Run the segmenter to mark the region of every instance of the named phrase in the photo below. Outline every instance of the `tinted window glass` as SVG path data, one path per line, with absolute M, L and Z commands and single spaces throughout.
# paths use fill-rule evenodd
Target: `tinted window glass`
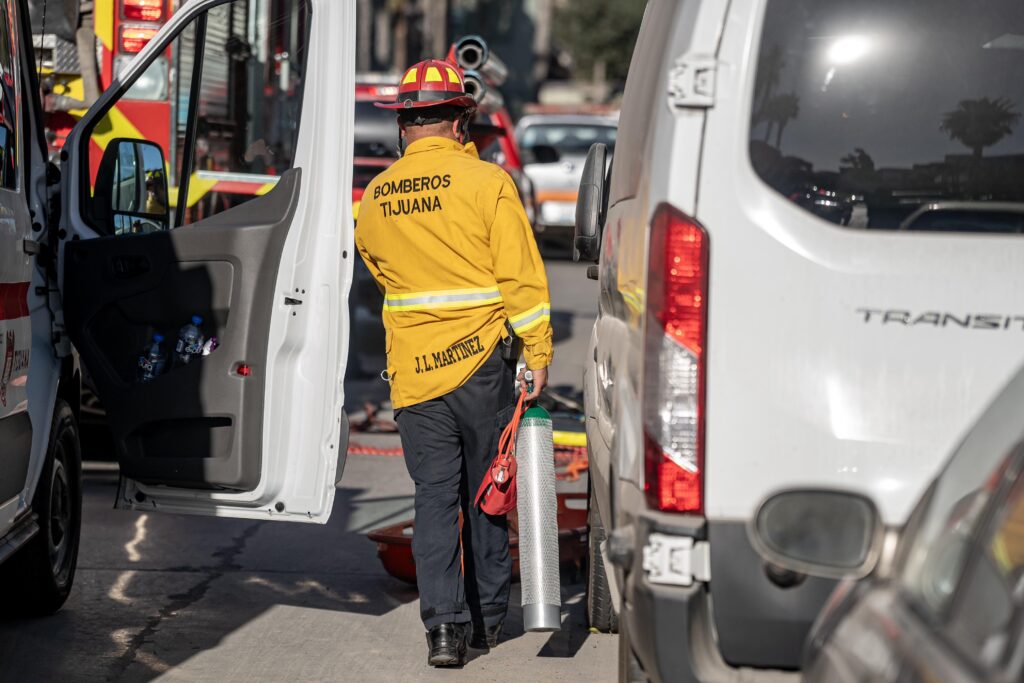
M 1016 629 L 1015 616 L 1024 607 L 1024 477 L 1018 479 L 1014 489 L 996 512 L 994 526 L 981 541 L 981 551 L 967 571 L 950 624 L 951 634 L 964 650 L 979 658 L 986 667 L 996 667 L 1008 652 Z
M 578 124 L 535 124 L 526 128 L 520 143 L 523 148 L 527 149 L 540 145 L 551 146 L 564 155 L 586 155 L 592 144 L 597 143 L 607 144 L 609 153 L 613 152 L 616 133 L 616 128 L 609 126 Z
M 183 222 L 187 224 L 203 219 L 258 196 L 282 173 L 292 167 L 295 158 L 307 49 L 309 10 L 306 0 L 237 0 L 210 10 L 204 38 L 204 56 L 196 106 L 196 136 L 193 144 L 188 199 Z
M 1000 482 L 1015 455 L 1015 450 L 1001 453 L 985 448 L 972 448 L 966 442 L 941 475 L 915 515 L 919 520 L 912 533 L 907 533 L 902 541 L 905 545 L 905 563 L 902 569 L 901 583 L 912 602 L 925 612 L 936 618 L 943 618 L 955 594 L 973 549 L 973 537 Z
M 397 118 L 394 111 L 379 108 L 374 106 L 373 101 L 357 101 L 355 105 L 354 151 L 354 157 L 397 158 L 398 132 Z
M 307 0 L 236 0 L 214 7 L 187 25 L 97 122 L 91 132 L 91 142 L 85 148 L 92 192 L 85 199 L 86 215 L 97 230 L 108 234 L 115 231 L 110 216 L 112 178 L 96 182 L 103 153 L 114 139 L 146 139 L 160 147 L 169 175 L 168 199 L 174 224 L 186 224 L 202 220 L 267 192 L 282 173 L 294 165 L 307 49 L 309 8 Z M 201 71 L 197 73 L 199 49 L 202 53 Z
M 756 172 L 773 188 L 798 205 L 833 223 L 861 228 L 930 230 L 965 232 L 1020 233 L 1019 222 L 1007 216 L 1024 210 L 1024 81 L 1019 76 L 1024 66 L 1024 5 L 1018 0 L 990 0 L 980 4 L 958 0 L 863 0 L 770 0 L 767 9 L 754 88 L 749 152 Z M 904 224 L 924 204 L 932 204 L 929 218 Z M 995 216 L 986 207 L 991 201 L 1003 203 Z

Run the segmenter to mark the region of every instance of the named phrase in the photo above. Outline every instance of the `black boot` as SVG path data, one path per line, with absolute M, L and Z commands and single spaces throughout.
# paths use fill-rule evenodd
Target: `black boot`
M 494 649 L 498 643 L 503 624 L 500 621 L 498 624 L 487 626 L 480 624 L 474 624 L 470 643 L 470 647 L 477 649 Z
M 465 663 L 466 649 L 466 629 L 465 624 L 445 623 L 430 628 L 426 635 L 428 644 L 428 664 L 435 667 L 450 666 L 459 666 Z

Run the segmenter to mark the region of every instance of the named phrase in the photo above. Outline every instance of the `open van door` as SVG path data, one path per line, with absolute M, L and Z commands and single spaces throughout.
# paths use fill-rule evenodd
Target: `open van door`
M 354 255 L 350 198 L 354 77 L 354 3 L 325 0 L 188 0 L 162 28 L 142 21 L 114 36 L 97 21 L 97 37 L 107 47 L 116 40 L 121 51 L 142 51 L 120 71 L 119 77 L 75 127 L 62 151 L 61 287 L 66 327 L 105 407 L 117 447 L 122 479 L 116 507 L 224 516 L 326 522 L 348 445 L 343 413 L 343 378 L 348 339 L 347 300 Z M 210 354 L 175 360 L 179 329 L 197 315 L 204 335 L 220 343 Z M 159 334 L 166 361 L 151 368 L 144 352 Z M 160 19 L 156 10 L 142 19 Z

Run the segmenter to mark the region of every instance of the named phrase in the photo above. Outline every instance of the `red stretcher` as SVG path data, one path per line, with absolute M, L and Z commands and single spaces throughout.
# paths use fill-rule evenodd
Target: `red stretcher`
M 558 509 L 557 514 L 559 537 L 560 564 L 573 566 L 578 570 L 582 568 L 587 552 L 587 493 L 557 493 Z M 415 586 L 416 574 L 411 547 L 414 529 L 414 520 L 408 520 L 397 524 L 374 530 L 368 533 L 368 538 L 377 543 L 377 553 L 386 571 L 392 576 Z M 510 550 L 513 561 L 513 577 L 517 578 L 519 573 L 518 522 L 516 511 L 508 513 L 510 537 Z

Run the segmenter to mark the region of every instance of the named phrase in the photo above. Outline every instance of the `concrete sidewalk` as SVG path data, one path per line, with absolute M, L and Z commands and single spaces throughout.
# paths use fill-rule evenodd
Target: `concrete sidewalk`
M 463 681 L 615 681 L 617 637 L 586 632 L 582 585 L 564 579 L 564 630 L 555 634 L 523 634 L 518 606 L 509 617 L 507 640 L 491 653 L 476 656 L 461 670 L 432 671 L 425 664 L 426 648 L 415 589 L 385 574 L 365 531 L 411 517 L 412 487 L 400 456 L 350 456 L 331 520 L 326 526 L 119 512 L 111 509 L 117 478 L 109 472 L 88 475 L 85 490 L 85 521 L 78 577 L 71 597 L 62 612 L 46 619 L 0 622 L 0 680 L 273 682 L 458 680 Z M 383 446 L 396 438 L 379 436 L 370 440 Z

